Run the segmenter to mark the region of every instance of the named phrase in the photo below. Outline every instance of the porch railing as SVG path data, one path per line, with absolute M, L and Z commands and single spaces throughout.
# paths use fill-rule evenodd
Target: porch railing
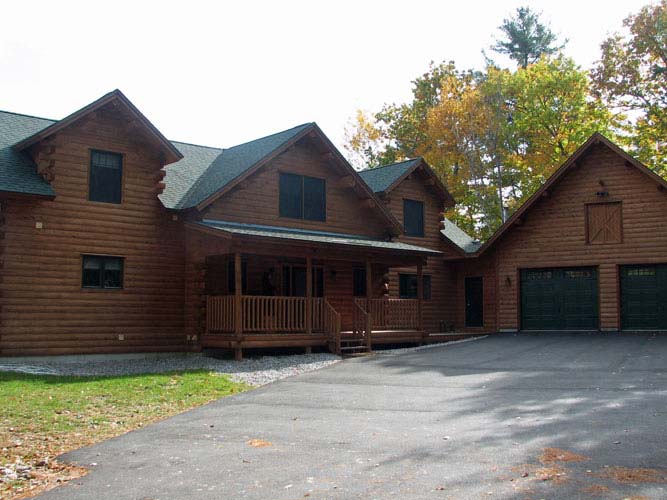
M 409 329 L 417 329 L 419 325 L 418 310 L 418 301 L 414 299 L 380 298 L 370 299 L 370 308 L 369 312 L 372 320 L 372 328 L 376 330 Z M 366 299 L 358 298 L 354 301 L 364 309 L 366 305 Z
M 369 352 L 371 351 L 372 318 L 364 306 L 364 302 L 355 300 L 353 308 L 353 335 L 357 338 L 365 339 L 364 340 Z
M 307 298 L 303 297 L 269 296 L 241 296 L 241 310 L 242 332 L 247 333 L 303 333 L 307 332 L 306 317 Z M 208 334 L 235 332 L 235 295 L 225 296 L 207 296 L 206 320 Z M 312 323 L 311 332 L 316 333 L 325 333 L 333 335 L 336 330 L 340 332 L 340 316 L 324 298 L 312 298 Z

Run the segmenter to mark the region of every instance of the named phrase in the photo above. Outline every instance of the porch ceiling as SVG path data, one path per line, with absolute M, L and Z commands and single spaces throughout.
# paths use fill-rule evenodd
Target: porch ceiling
M 241 223 L 217 220 L 206 220 L 191 223 L 191 227 L 200 228 L 210 233 L 220 232 L 221 235 L 225 234 L 245 238 L 258 238 L 268 240 L 288 242 L 298 241 L 310 246 L 319 246 L 353 248 L 364 248 L 394 254 L 398 253 L 424 257 L 441 255 L 441 252 L 427 248 L 394 241 L 386 241 L 359 235 L 308 230 L 283 227 Z

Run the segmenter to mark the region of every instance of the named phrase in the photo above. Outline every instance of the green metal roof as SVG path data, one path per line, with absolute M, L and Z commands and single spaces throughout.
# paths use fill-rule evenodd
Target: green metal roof
M 444 228 L 440 231 L 446 238 L 465 253 L 474 253 L 481 247 L 481 243 L 470 236 L 451 221 L 445 218 L 444 221 Z
M 359 174 L 369 187 L 376 193 L 384 192 L 397 180 L 412 168 L 421 162 L 421 158 L 415 158 L 385 166 L 370 168 L 359 172 Z
M 399 242 L 381 240 L 359 235 L 299 229 L 276 226 L 261 225 L 206 219 L 195 224 L 233 234 L 289 240 L 305 241 L 309 242 L 381 249 L 390 250 L 407 251 L 438 256 L 441 252 L 431 249 Z
M 198 146 L 186 145 L 185 150 L 181 149 L 182 143 L 175 144 L 183 154 L 183 159 L 167 167 L 167 188 L 161 198 L 168 208 L 185 209 L 194 207 L 208 198 L 306 130 L 314 126 L 314 123 L 307 123 L 290 129 L 223 150 L 218 150 L 216 157 L 212 158 L 214 149 Z M 178 170 L 191 170 L 193 173 L 180 176 L 171 175 L 172 179 L 179 181 L 170 185 L 169 180 L 171 172 Z
M 8 112 L 0 111 L 0 191 L 54 197 L 55 193 L 51 185 L 38 174 L 36 165 L 27 154 L 15 151 L 12 146 L 16 143 L 54 124 L 54 120 L 40 118 Z

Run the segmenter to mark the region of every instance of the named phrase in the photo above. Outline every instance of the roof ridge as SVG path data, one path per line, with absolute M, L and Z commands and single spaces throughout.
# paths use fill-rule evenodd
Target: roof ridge
M 412 158 L 386 165 L 382 165 L 373 167 L 369 167 L 365 169 L 359 171 L 359 173 L 371 171 L 375 171 L 389 167 L 396 166 L 401 164 L 410 162 L 418 160 L 422 158 L 423 157 L 417 156 L 419 157 Z
M 306 122 L 299 125 L 270 134 L 264 136 L 231 146 L 227 148 L 221 148 L 227 150 L 242 146 L 278 135 L 303 127 L 313 125 L 316 123 L 314 122 Z
M 181 141 L 174 140 L 170 140 L 170 142 L 190 146 L 201 147 L 209 149 L 213 149 L 217 150 L 222 151 L 225 149 L 221 147 L 203 145 L 201 144 L 192 143 Z
M 54 119 L 32 115 L 10 111 L 4 110 L 0 110 L 0 113 L 4 113 L 13 115 L 17 116 L 21 116 L 31 118 L 49 121 L 54 122 L 54 123 L 60 120 Z

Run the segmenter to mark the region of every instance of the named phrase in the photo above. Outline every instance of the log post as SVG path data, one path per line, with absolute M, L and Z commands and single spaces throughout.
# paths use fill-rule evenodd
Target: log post
M 234 302 L 235 306 L 234 310 L 235 316 L 235 334 L 237 342 L 240 342 L 242 338 L 243 324 L 242 297 L 242 260 L 241 253 L 237 251 L 234 255 L 234 269 L 235 277 Z M 242 349 L 238 346 L 235 350 L 235 359 L 239 362 L 242 358 Z
M 370 260 L 366 260 L 365 268 L 366 280 L 366 314 L 367 312 L 366 320 L 366 338 L 367 348 L 370 353 L 372 346 L 372 327 L 371 304 L 373 283 L 372 278 L 372 266 Z
M 312 318 L 313 308 L 313 302 L 312 298 L 313 294 L 313 280 L 312 257 L 307 255 L 306 260 L 306 290 L 305 333 L 310 335 L 312 332 L 313 316 Z
M 423 306 L 423 265 L 420 261 L 417 266 L 417 326 L 419 331 L 423 331 L 423 320 L 422 316 Z

